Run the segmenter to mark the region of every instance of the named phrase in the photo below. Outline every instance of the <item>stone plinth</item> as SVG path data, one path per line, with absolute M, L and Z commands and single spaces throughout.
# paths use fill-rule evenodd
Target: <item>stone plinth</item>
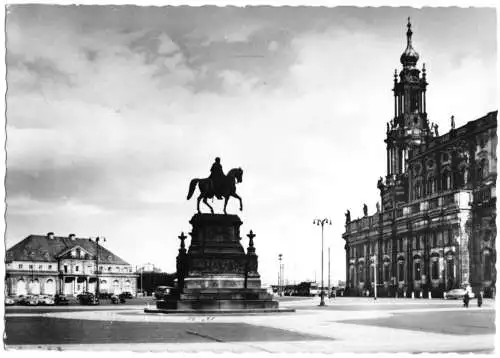
M 191 234 L 191 243 L 187 253 L 184 244 L 185 236 L 178 237 L 182 240 L 177 263 L 179 289 L 177 293 L 157 303 L 157 309 L 189 311 L 208 311 L 255 310 L 278 310 L 278 302 L 272 300 L 272 295 L 262 288 L 258 268 L 257 257 L 253 243 L 253 233 L 249 234 L 250 244 L 246 254 L 240 242 L 240 227 L 242 223 L 239 216 L 233 215 L 195 214 L 190 222 L 193 228 Z

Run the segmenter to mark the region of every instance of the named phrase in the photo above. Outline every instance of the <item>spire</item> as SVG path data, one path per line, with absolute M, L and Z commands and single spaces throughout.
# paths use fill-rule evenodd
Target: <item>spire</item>
M 408 17 L 408 22 L 407 27 L 408 29 L 406 34 L 407 36 L 407 46 L 405 50 L 401 56 L 400 60 L 403 65 L 404 68 L 412 67 L 416 67 L 415 66 L 419 58 L 419 56 L 417 52 L 413 49 L 412 44 L 412 37 L 413 33 L 411 29 L 411 24 L 410 17 Z
M 407 31 L 407 47 L 411 48 L 412 46 L 412 40 L 411 38 L 413 33 L 411 29 L 411 24 L 410 17 L 408 17 L 408 21 L 407 26 L 408 30 Z

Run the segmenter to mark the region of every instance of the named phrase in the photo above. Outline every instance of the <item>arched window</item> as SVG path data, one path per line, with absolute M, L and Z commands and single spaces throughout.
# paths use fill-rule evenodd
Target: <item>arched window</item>
M 460 170 L 460 177 L 461 183 L 462 185 L 466 185 L 468 183 L 469 177 L 468 172 L 468 168 L 466 166 L 462 166 Z
M 432 174 L 427 177 L 427 192 L 429 195 L 435 193 L 436 191 L 436 183 L 434 175 L 433 176 Z
M 383 268 L 384 276 L 384 281 L 387 282 L 389 281 L 389 265 L 387 264 L 388 265 L 384 265 L 384 270 Z
M 434 281 L 435 280 L 439 279 L 439 264 L 437 260 L 433 260 L 431 266 L 431 277 Z
M 27 294 L 27 290 L 26 283 L 23 279 L 19 279 L 17 282 L 16 287 L 16 293 L 19 297 L 21 295 L 25 295 Z
M 422 273 L 421 272 L 421 266 L 420 261 L 416 261 L 414 264 L 414 280 L 418 280 L 417 281 L 421 280 Z
M 492 262 L 490 252 L 486 251 L 484 257 L 484 274 L 483 276 L 485 281 L 491 281 L 492 273 Z
M 402 260 L 401 259 L 398 263 L 398 279 L 399 281 L 403 281 L 405 280 L 404 267 L 404 261 Z
M 447 169 L 443 171 L 442 176 L 442 189 L 443 191 L 450 190 L 452 186 L 451 179 L 451 174 L 449 170 Z

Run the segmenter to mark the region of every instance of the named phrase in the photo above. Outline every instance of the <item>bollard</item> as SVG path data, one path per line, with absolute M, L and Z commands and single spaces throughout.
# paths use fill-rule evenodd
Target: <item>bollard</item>
M 415 295 L 413 291 L 412 294 L 412 299 L 415 299 Z
M 430 291 L 428 291 L 428 298 L 431 299 L 432 299 L 432 292 Z
M 423 298 L 423 293 L 421 290 L 419 293 L 419 298 Z

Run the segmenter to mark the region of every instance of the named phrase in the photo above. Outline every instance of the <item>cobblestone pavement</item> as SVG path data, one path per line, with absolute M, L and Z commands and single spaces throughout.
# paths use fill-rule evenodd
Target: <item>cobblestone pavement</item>
M 395 299 L 346 298 L 327 301 L 328 307 L 318 307 L 319 299 L 293 300 L 280 303 L 280 307 L 296 308 L 296 313 L 210 316 L 195 315 L 189 316 L 154 314 L 144 314 L 144 306 L 98 307 L 85 307 L 43 309 L 10 307 L 6 310 L 6 348 L 27 349 L 112 350 L 190 352 L 201 351 L 224 352 L 309 352 L 313 353 L 356 352 L 490 352 L 494 349 L 495 317 L 494 301 L 486 300 L 482 309 L 472 305 L 469 309 L 462 308 L 460 301 Z

